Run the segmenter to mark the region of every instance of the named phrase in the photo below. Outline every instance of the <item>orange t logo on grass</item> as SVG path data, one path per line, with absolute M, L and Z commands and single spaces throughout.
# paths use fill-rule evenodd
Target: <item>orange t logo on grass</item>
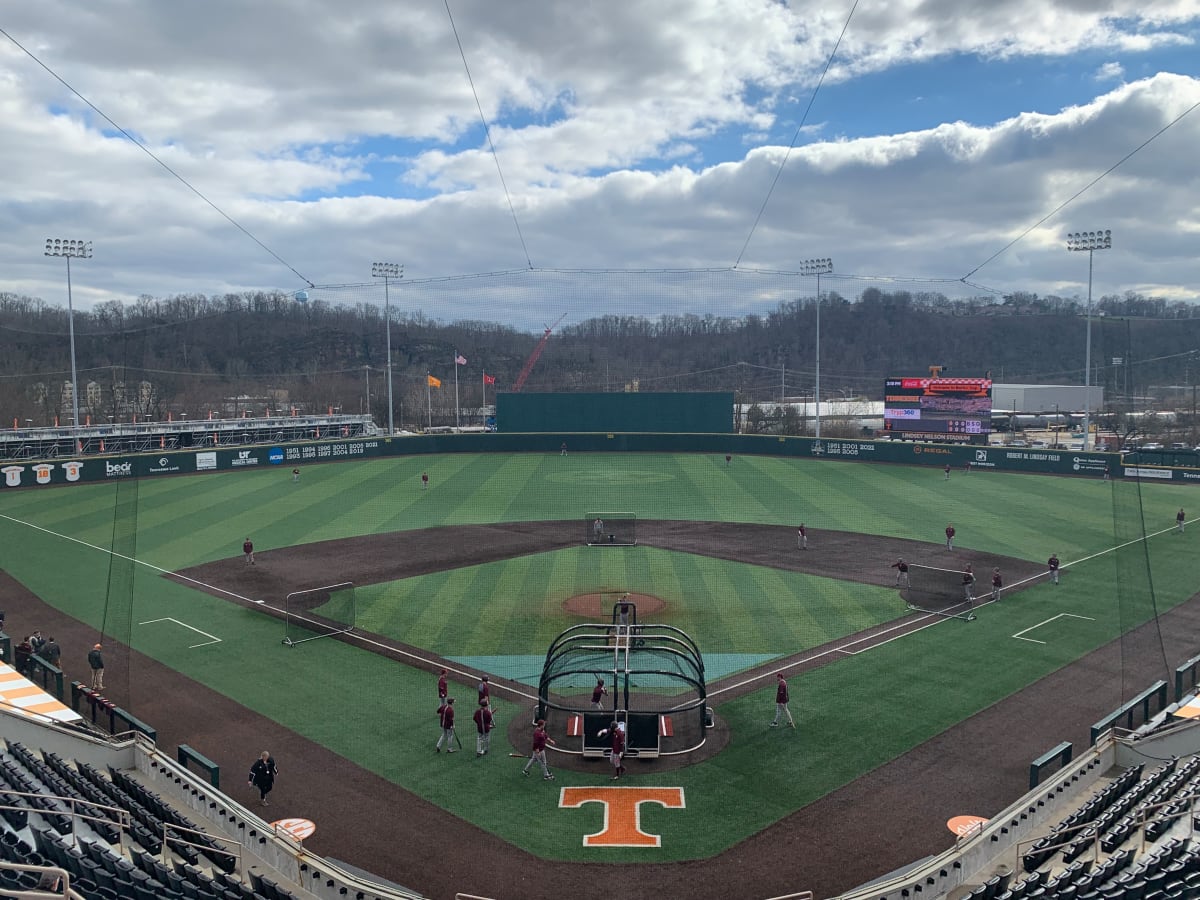
M 560 793 L 559 808 L 580 808 L 584 803 L 596 802 L 604 805 L 604 825 L 601 831 L 584 837 L 583 842 L 584 847 L 661 847 L 661 836 L 646 834 L 640 826 L 640 808 L 642 803 L 656 803 L 668 809 L 685 809 L 684 794 L 682 787 L 598 787 L 564 787 Z

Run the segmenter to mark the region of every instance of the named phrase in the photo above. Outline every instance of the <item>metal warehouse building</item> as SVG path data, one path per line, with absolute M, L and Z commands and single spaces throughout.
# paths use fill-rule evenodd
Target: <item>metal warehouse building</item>
M 1094 385 L 1089 388 L 1081 385 L 1000 384 L 995 383 L 992 392 L 992 407 L 994 412 L 1036 413 L 1081 412 L 1085 406 L 1085 399 L 1090 395 L 1089 409 L 1094 412 L 1102 409 L 1104 404 L 1104 387 Z

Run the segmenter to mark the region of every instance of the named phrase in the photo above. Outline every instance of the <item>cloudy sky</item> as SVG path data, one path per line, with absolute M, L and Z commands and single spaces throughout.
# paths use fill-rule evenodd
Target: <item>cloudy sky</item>
M 600 294 L 568 303 L 534 293 L 523 303 L 520 285 L 490 296 L 485 280 L 464 291 L 416 289 L 443 277 L 517 269 L 726 269 L 795 271 L 805 259 L 831 256 L 837 275 L 926 279 L 905 286 L 964 294 L 961 277 L 995 290 L 1084 295 L 1088 256 L 1065 251 L 1067 232 L 1111 228 L 1114 248 L 1095 255 L 1094 295 L 1135 291 L 1175 299 L 1200 300 L 1200 0 L 574 0 L 362 0 L 337 4 L 324 0 L 100 0 L 86 4 L 41 0 L 0 5 L 0 289 L 65 303 L 64 265 L 42 255 L 46 237 L 91 239 L 95 258 L 72 266 L 77 304 L 139 296 L 369 283 L 372 261 L 401 262 L 425 313 L 439 319 L 485 318 L 527 326 L 561 312 L 730 312 L 774 305 L 777 292 L 749 290 L 735 302 L 595 279 Z M 557 274 L 549 281 L 584 296 L 590 276 Z M 195 189 L 181 183 L 112 125 L 125 129 Z M 374 287 L 314 295 L 375 301 Z M 847 277 L 838 288 L 851 296 L 866 282 Z

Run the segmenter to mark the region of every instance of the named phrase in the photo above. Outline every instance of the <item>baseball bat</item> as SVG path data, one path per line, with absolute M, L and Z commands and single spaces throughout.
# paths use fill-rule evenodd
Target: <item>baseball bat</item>
M 526 758 L 525 754 L 514 752 L 510 752 L 507 756 L 514 758 Z

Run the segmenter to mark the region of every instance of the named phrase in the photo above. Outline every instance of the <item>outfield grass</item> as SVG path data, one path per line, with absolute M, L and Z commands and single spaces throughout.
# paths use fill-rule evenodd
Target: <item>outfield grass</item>
M 934 470 L 821 461 L 745 458 L 661 455 L 463 455 L 307 466 L 298 486 L 281 470 L 150 480 L 139 485 L 136 555 L 135 623 L 169 615 L 219 637 L 222 642 L 189 651 L 195 636 L 168 623 L 132 627 L 135 648 L 522 847 L 551 858 L 662 861 L 711 855 L 1133 627 L 1148 608 L 1119 602 L 1115 584 L 1133 585 L 1137 563 L 1108 554 L 1068 568 L 1061 587 L 1038 586 L 981 611 L 974 624 L 947 623 L 792 679 L 793 709 L 801 729 L 766 729 L 774 696 L 770 687 L 717 708 L 734 732 L 730 746 L 710 762 L 660 777 L 633 774 L 632 783 L 679 784 L 688 792 L 686 811 L 643 810 L 645 824 L 667 836 L 660 851 L 582 851 L 579 835 L 600 829 L 595 807 L 555 813 L 555 827 L 544 827 L 559 785 L 596 783 L 597 774 L 561 772 L 554 786 L 519 777 L 519 760 L 489 759 L 487 766 L 454 765 L 428 751 L 436 736 L 431 676 L 331 640 L 284 649 L 280 622 L 158 577 L 152 566 L 171 571 L 238 554 L 243 537 L 252 535 L 259 550 L 367 533 L 459 523 L 580 518 L 589 509 L 628 509 L 640 517 L 806 524 L 814 531 L 845 530 L 938 541 L 947 521 L 955 524 L 960 545 L 1039 561 L 1056 551 L 1068 564 L 1114 545 L 1114 492 L 1134 489 L 1091 480 L 979 473 L 945 480 Z M 361 589 L 363 625 L 456 658 L 539 655 L 559 629 L 563 596 L 616 583 L 680 601 L 670 614 L 709 651 L 772 654 L 795 652 L 888 616 L 890 591 L 644 548 L 612 554 L 568 550 Z M 102 623 L 113 526 L 114 486 L 106 483 L 0 493 L 0 536 L 4 567 L 47 601 L 92 624 Z M 1200 587 L 1192 562 L 1196 533 L 1151 539 L 1148 552 L 1160 611 L 1182 601 Z M 1142 489 L 1147 527 L 1170 526 L 1187 488 L 1153 484 Z M 1059 613 L 1082 616 L 1041 626 L 1045 645 L 1012 639 L 1012 635 Z M 301 682 L 283 677 L 301 652 L 312 675 Z M 500 702 L 502 723 L 525 711 Z M 1119 704 L 1121 686 L 1097 685 Z M 432 477 L 429 491 L 419 490 L 422 470 Z M 495 754 L 504 751 L 502 732 L 493 741 Z

